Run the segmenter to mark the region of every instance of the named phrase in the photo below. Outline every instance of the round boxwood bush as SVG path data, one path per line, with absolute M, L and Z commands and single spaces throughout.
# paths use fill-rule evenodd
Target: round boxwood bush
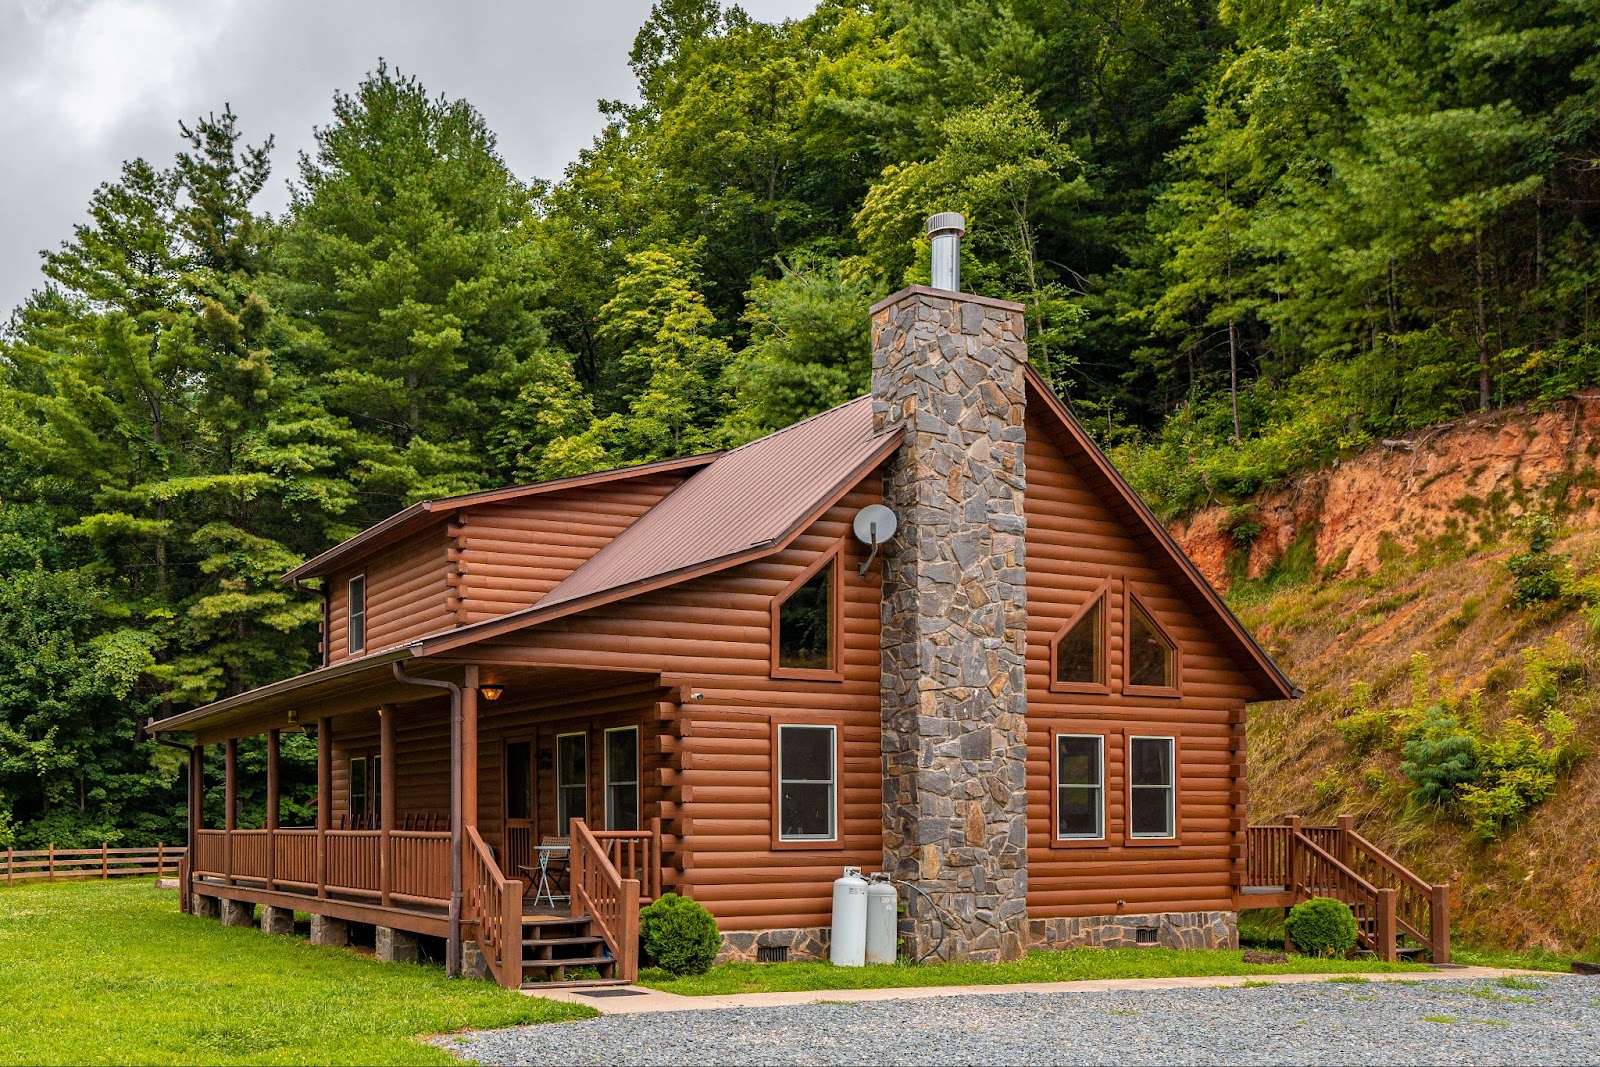
M 1306 956 L 1331 956 L 1341 957 L 1357 944 L 1357 924 L 1351 909 L 1343 902 L 1329 898 L 1314 898 L 1293 906 L 1285 923 L 1285 932 L 1297 950 Z
M 721 936 L 714 917 L 699 903 L 672 893 L 667 893 L 641 910 L 640 929 L 645 951 L 663 969 L 678 976 L 705 973 L 711 966 L 721 948 Z

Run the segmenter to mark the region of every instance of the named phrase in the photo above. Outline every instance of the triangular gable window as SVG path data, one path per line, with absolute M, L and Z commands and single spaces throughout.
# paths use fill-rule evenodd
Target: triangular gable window
M 834 645 L 835 561 L 831 559 L 790 593 L 777 609 L 776 665 L 782 670 L 831 671 L 835 669 Z
M 1143 688 L 1177 689 L 1177 648 L 1138 601 L 1130 598 L 1130 615 L 1127 654 L 1128 686 Z
M 1057 638 L 1055 650 L 1055 681 L 1062 684 L 1096 686 L 1105 685 L 1106 596 L 1103 590 Z

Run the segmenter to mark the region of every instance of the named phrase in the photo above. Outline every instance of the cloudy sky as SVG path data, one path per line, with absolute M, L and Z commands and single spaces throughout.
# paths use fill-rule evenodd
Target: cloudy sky
M 283 209 L 298 152 L 310 146 L 312 126 L 328 121 L 333 91 L 352 89 L 381 56 L 403 73 L 418 75 L 431 92 L 469 99 L 487 118 L 512 169 L 525 178 L 556 177 L 601 126 L 598 98 L 634 98 L 626 57 L 636 29 L 649 12 L 650 0 L 72 0 L 0 0 L 0 320 L 42 282 L 38 252 L 69 237 L 97 183 L 116 177 L 121 161 L 140 155 L 165 165 L 178 148 L 177 123 L 232 104 L 251 143 L 276 134 L 274 178 L 260 206 L 275 213 Z M 774 22 L 808 13 L 813 0 L 741 0 L 753 17 Z

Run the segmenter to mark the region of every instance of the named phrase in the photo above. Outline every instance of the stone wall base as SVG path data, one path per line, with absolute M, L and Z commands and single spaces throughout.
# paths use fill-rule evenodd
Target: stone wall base
M 1237 949 L 1239 944 L 1236 913 L 1231 911 L 1192 912 L 1034 919 L 1028 922 L 1030 949 L 1063 949 L 1080 947 L 1125 948 L 1157 946 L 1176 949 Z M 1155 930 L 1154 941 L 1139 941 L 1139 930 Z
M 827 927 L 778 929 L 762 931 L 736 931 L 722 933 L 722 946 L 715 963 L 740 962 L 757 962 L 758 948 L 783 947 L 788 949 L 787 960 L 792 961 L 819 961 L 828 959 L 831 928 Z

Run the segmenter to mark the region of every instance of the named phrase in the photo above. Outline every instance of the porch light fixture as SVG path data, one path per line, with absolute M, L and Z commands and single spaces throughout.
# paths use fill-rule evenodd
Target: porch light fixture
M 300 733 L 304 732 L 304 728 L 299 724 L 298 710 L 292 708 L 287 711 L 287 726 L 284 731 L 287 733 Z
M 498 700 L 504 693 L 504 687 L 495 685 L 485 685 L 479 687 L 479 692 L 486 701 L 493 702 Z

